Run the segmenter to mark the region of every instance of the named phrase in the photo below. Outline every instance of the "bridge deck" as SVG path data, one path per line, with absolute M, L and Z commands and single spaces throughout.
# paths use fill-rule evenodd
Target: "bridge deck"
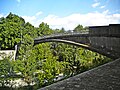
M 94 69 L 90 70 L 78 75 L 67 79 L 56 83 L 49 86 L 47 86 L 43 88 L 39 89 L 40 90 L 120 90 L 120 59 L 118 59 L 114 61 L 98 67 Z

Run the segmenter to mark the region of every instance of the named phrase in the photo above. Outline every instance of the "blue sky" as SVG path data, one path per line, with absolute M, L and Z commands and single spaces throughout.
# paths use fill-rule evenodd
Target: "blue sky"
M 38 26 L 41 22 L 45 22 L 49 24 L 51 28 L 61 28 L 63 27 L 68 30 L 68 29 L 72 29 L 79 24 L 82 24 L 83 26 L 98 25 L 107 25 L 111 23 L 120 23 L 120 9 L 119 4 L 120 6 L 120 0 L 0 0 L 0 17 L 4 17 L 10 13 L 11 12 L 18 15 L 23 17 L 27 23 L 28 22 L 29 22 L 35 26 Z

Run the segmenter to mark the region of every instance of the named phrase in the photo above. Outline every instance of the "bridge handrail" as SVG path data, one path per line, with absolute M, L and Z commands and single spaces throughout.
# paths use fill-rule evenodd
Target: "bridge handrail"
M 87 32 L 75 32 L 67 33 L 69 32 L 63 33 L 56 33 L 54 34 L 41 36 L 37 38 L 35 38 L 35 40 L 38 39 L 46 38 L 58 36 L 71 35 L 84 34 L 89 34 L 89 31 L 85 31 Z

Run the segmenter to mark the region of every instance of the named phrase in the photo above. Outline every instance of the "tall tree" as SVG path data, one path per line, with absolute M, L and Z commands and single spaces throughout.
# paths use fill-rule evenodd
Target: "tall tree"
M 42 22 L 39 26 L 38 31 L 38 35 L 48 35 L 53 34 L 53 30 L 49 28 L 49 24 L 48 26 L 47 23 Z
M 0 46 L 1 44 L 0 48 L 3 49 L 5 49 L 14 48 L 15 44 L 18 44 L 16 43 L 20 42 L 21 36 L 21 30 L 23 26 L 21 26 L 25 24 L 25 23 L 24 19 L 14 14 L 10 13 L 6 18 L 2 18 L 0 22 L 0 33 L 1 31 L 0 36 Z
M 28 22 L 26 24 L 25 22 L 24 28 L 22 33 L 24 34 L 22 35 L 26 35 L 26 34 L 30 35 L 31 38 L 36 38 L 37 36 L 37 31 L 35 27 L 31 24 Z
M 79 24 L 78 26 L 74 28 L 73 32 L 83 32 L 84 31 L 84 27 L 83 26 Z

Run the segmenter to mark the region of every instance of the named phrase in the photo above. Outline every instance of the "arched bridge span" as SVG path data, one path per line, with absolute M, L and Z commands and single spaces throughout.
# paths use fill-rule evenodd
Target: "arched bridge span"
M 111 24 L 108 26 L 97 26 L 89 27 L 89 33 L 84 34 L 82 33 L 76 33 L 57 35 L 48 36 L 40 37 L 35 39 L 34 42 L 35 45 L 40 43 L 51 42 L 61 42 L 70 44 L 82 47 L 83 48 L 90 49 L 88 50 L 94 51 L 111 58 L 114 59 L 120 58 L 120 24 Z

